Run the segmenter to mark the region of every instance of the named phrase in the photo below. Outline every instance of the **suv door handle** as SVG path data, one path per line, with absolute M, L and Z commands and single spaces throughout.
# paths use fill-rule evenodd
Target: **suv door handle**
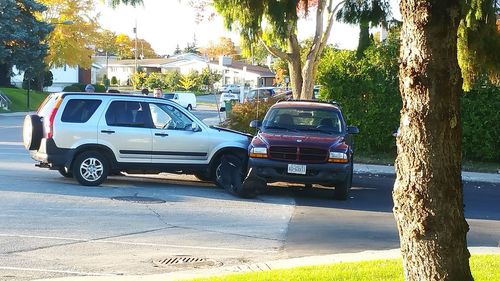
M 155 136 L 159 136 L 164 137 L 169 135 L 166 133 L 155 133 Z
M 111 130 L 101 130 L 101 134 L 102 133 L 112 134 L 116 132 L 112 130 Z

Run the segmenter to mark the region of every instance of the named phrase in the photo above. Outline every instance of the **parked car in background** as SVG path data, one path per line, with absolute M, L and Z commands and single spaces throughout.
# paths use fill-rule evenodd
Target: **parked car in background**
M 175 102 L 179 104 L 185 108 L 189 110 L 191 110 L 197 107 L 197 103 L 195 94 L 194 93 L 186 92 L 178 92 L 176 93 L 167 93 L 163 94 L 163 98 L 174 101 Z
M 255 100 L 268 99 L 266 98 L 272 97 L 278 94 L 278 89 L 280 88 L 270 87 L 263 87 L 259 88 L 255 88 L 250 90 L 246 95 L 243 102 L 247 102 Z
M 225 84 L 219 89 L 219 93 L 240 93 L 240 85 L 236 84 Z
M 334 198 L 341 200 L 347 199 L 352 182 L 354 152 L 353 147 L 352 135 L 359 132 L 358 128 L 353 126 L 347 126 L 340 107 L 335 103 L 312 101 L 281 101 L 271 107 L 262 121 L 254 120 L 249 126 L 260 129 L 258 133 L 253 139 L 249 147 L 249 163 L 250 173 L 245 181 L 244 187 L 257 189 L 265 187 L 268 182 L 288 182 L 304 184 L 309 188 L 314 184 L 335 187 Z
M 132 174 L 157 174 L 161 172 L 168 172 L 192 174 L 202 180 L 214 181 L 220 186 L 235 194 L 244 196 L 241 186 L 242 176 L 246 171 L 247 151 L 251 136 L 221 128 L 209 127 L 182 106 L 172 101 L 147 96 L 79 93 L 54 93 L 49 95 L 39 108 L 36 114 L 26 115 L 23 126 L 23 143 L 39 167 L 58 171 L 65 177 L 74 177 L 81 185 L 97 186 L 104 182 L 109 175 L 121 172 Z

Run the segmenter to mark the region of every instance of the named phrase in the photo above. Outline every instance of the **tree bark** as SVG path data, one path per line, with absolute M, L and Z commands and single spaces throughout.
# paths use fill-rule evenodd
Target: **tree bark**
M 401 37 L 402 45 L 400 56 L 400 88 L 403 104 L 401 112 L 400 133 L 397 140 L 398 154 L 396 165 L 397 176 L 393 192 L 395 218 L 398 226 L 404 270 L 405 280 L 473 280 L 470 270 L 466 237 L 468 225 L 464 217 L 461 175 L 460 100 L 462 82 L 457 60 L 457 31 L 461 11 L 460 0 L 401 0 L 400 5 L 403 21 Z
M 302 86 L 304 77 L 302 75 L 302 64 L 300 54 L 300 45 L 297 37 L 295 33 L 291 33 L 290 37 L 288 39 L 288 64 L 290 76 L 290 81 L 294 100 L 295 99 L 300 99 L 301 95 Z
M 358 45 L 356 53 L 356 57 L 358 58 L 362 58 L 364 54 L 364 51 L 369 47 L 371 42 L 370 43 L 369 23 L 360 23 L 359 25 L 360 29 L 358 41 Z

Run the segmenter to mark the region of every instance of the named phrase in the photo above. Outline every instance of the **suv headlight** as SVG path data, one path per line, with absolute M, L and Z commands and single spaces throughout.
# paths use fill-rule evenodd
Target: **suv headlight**
M 328 162 L 339 163 L 346 163 L 348 162 L 348 158 L 346 153 L 338 152 L 330 152 Z
M 267 148 L 265 147 L 252 147 L 250 150 L 249 156 L 255 158 L 267 158 Z

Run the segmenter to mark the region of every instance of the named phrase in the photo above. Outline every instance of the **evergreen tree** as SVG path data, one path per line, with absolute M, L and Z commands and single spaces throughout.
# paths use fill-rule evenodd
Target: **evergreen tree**
M 388 0 L 346 0 L 343 6 L 339 10 L 336 17 L 340 21 L 351 24 L 358 24 L 360 29 L 356 56 L 360 58 L 371 43 L 369 31 L 369 28 L 385 23 L 390 13 L 390 6 Z
M 15 65 L 17 69 L 21 70 L 32 69 L 33 71 L 44 70 L 43 60 L 47 53 L 47 45 L 44 40 L 52 28 L 49 24 L 37 20 L 35 15 L 44 11 L 45 7 L 33 0 L 2 0 L 0 3 L 0 86 L 10 86 L 10 78 L 12 74 L 12 67 Z

